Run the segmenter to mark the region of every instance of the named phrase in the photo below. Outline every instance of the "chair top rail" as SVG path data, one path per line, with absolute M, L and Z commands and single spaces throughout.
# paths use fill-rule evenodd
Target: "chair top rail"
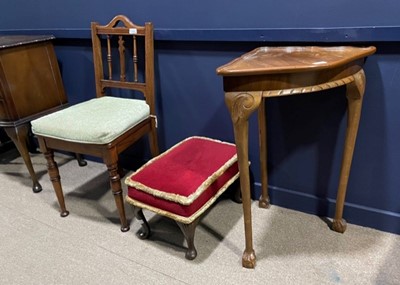
M 125 16 L 121 15 L 117 15 L 106 25 L 99 25 L 96 23 L 97 24 L 96 31 L 97 34 L 124 35 L 137 35 L 144 36 L 145 34 L 146 27 L 144 26 L 137 25 L 132 22 Z M 118 26 L 121 22 L 124 26 Z M 146 26 L 152 24 L 150 23 L 146 23 Z

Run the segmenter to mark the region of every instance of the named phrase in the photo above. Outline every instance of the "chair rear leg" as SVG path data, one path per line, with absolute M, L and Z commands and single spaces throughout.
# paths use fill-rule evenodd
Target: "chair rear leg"
M 59 172 L 57 164 L 54 159 L 54 154 L 53 150 L 45 148 L 44 151 L 44 155 L 47 161 L 47 167 L 49 176 L 56 194 L 57 198 L 61 211 L 60 215 L 61 217 L 65 217 L 69 215 L 69 211 L 66 210 L 65 204 L 64 197 L 61 184 Z
M 176 222 L 184 235 L 187 243 L 188 248 L 186 252 L 185 257 L 186 259 L 191 260 L 195 259 L 197 255 L 197 251 L 194 245 L 194 238 L 195 230 L 200 219 L 201 218 L 196 218 L 192 223 L 186 224 L 180 222 Z
M 117 161 L 113 163 L 106 163 L 109 174 L 110 183 L 112 191 L 119 214 L 121 225 L 121 232 L 125 232 L 129 231 L 130 228 L 127 221 L 125 213 L 124 203 L 122 195 L 122 189 L 119 172 L 118 169 L 118 163 Z
M 150 236 L 151 232 L 150 227 L 145 217 L 141 208 L 134 206 L 133 205 L 133 210 L 135 218 L 142 221 L 142 227 L 139 231 L 138 233 L 138 237 L 141 239 L 146 239 Z
M 153 119 L 152 126 L 152 128 L 149 134 L 150 150 L 153 157 L 155 157 L 159 155 L 159 151 L 158 138 L 157 132 L 155 119 Z

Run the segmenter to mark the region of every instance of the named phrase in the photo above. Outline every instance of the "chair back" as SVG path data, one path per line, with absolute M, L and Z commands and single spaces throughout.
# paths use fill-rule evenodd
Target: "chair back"
M 91 23 L 92 42 L 94 62 L 96 90 L 96 96 L 101 97 L 105 95 L 108 89 L 126 89 L 140 91 L 144 96 L 147 103 L 150 107 L 150 113 L 154 114 L 155 110 L 154 93 L 154 48 L 153 27 L 152 23 L 145 23 L 144 27 L 133 23 L 125 16 L 121 15 L 117 15 L 106 25 L 100 25 L 96 22 Z

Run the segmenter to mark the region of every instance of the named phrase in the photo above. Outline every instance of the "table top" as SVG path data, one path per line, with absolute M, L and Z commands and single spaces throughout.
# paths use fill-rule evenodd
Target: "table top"
M 51 35 L 10 35 L 8 36 L 0 36 L 0 49 L 13 47 L 28 44 L 45 41 L 54 39 L 55 37 Z
M 333 68 L 373 54 L 376 50 L 374 46 L 366 47 L 339 46 L 331 47 L 305 46 L 288 46 L 286 47 L 259 47 L 222 66 L 217 69 L 217 74 L 224 76 L 232 76 L 249 75 L 300 72 Z

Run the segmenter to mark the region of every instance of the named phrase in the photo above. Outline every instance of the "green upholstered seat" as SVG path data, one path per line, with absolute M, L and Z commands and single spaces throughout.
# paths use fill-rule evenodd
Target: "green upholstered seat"
M 122 134 L 145 119 L 149 117 L 150 112 L 149 107 L 144 100 L 128 99 L 115 97 L 106 96 L 97 98 L 78 104 L 72 106 L 61 111 L 56 112 L 40 118 L 31 122 L 33 134 L 70 141 L 83 143 L 102 144 L 109 143 Z

